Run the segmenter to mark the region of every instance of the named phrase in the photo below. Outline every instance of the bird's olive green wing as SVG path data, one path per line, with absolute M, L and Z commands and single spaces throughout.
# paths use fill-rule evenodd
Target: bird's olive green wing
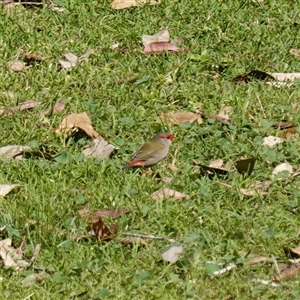
M 152 156 L 158 151 L 164 148 L 164 146 L 156 140 L 154 139 L 152 139 L 147 142 L 133 155 L 132 160 L 145 160 Z

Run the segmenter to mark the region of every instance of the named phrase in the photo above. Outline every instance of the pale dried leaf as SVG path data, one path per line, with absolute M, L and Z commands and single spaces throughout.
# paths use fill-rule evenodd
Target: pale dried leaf
M 215 160 L 211 162 L 210 161 L 209 167 L 216 168 L 221 168 L 223 165 L 223 161 L 222 159 L 219 159 Z
M 7 239 L 0 241 L 0 255 L 3 260 L 5 266 L 14 268 L 17 270 L 23 269 L 29 266 L 29 263 L 24 260 L 21 259 L 22 255 L 23 254 L 12 247 L 11 246 L 12 242 L 11 239 L 7 238 Z
M 0 158 L 7 160 L 9 160 L 15 157 L 19 154 L 26 150 L 30 150 L 30 147 L 26 146 L 14 145 L 9 145 L 0 148 Z
M 162 177 L 161 180 L 166 183 L 171 183 L 173 179 L 172 177 Z
M 6 64 L 8 68 L 15 72 L 19 72 L 23 71 L 24 68 L 25 70 L 25 64 L 23 62 L 19 61 L 11 61 Z
M 168 29 L 164 29 L 153 35 L 149 35 L 143 34 L 142 36 L 142 40 L 144 47 L 145 47 L 150 44 L 156 42 L 168 42 L 170 41 L 170 37 Z
M 63 68 L 64 69 L 69 69 L 73 67 L 75 65 L 71 65 L 73 64 L 67 61 L 59 60 L 59 62 Z
M 278 144 L 282 143 L 284 140 L 282 138 L 274 136 L 268 136 L 263 138 L 263 145 L 266 146 L 271 147 L 271 148 Z
M 4 196 L 3 197 L 7 195 L 9 193 L 11 193 L 9 192 L 17 187 L 23 186 L 19 184 L 0 184 L 0 196 Z
M 179 200 L 180 199 L 190 199 L 190 196 L 172 189 L 168 188 L 162 188 L 154 192 L 151 196 L 154 200 L 156 200 L 168 198 L 174 198 Z
M 184 250 L 183 246 L 173 246 L 171 247 L 163 253 L 162 252 L 162 256 L 163 260 L 171 263 L 175 263 L 178 259 L 179 260 L 181 255 Z
M 85 149 L 82 152 L 86 157 L 101 158 L 101 159 L 106 158 L 116 149 L 113 145 L 110 144 L 102 138 L 100 137 L 92 140 L 93 145 L 92 146 Z
M 79 128 L 85 132 L 88 135 L 93 138 L 95 138 L 99 136 L 99 134 L 93 129 L 91 121 L 87 114 L 84 112 L 85 113 L 78 114 L 74 113 L 69 115 L 65 118 L 63 120 L 60 126 L 53 131 L 57 133 L 62 132 L 64 132 L 74 128 Z
M 21 285 L 24 287 L 29 287 L 33 285 L 38 281 L 41 281 L 50 276 L 47 272 L 43 271 L 39 273 L 37 273 L 31 274 L 26 277 L 21 281 Z
M 300 77 L 300 73 L 296 72 L 294 73 L 268 73 L 272 76 L 277 80 L 280 81 L 294 81 L 295 79 L 299 79 Z
M 218 115 L 218 117 L 228 120 L 230 119 L 229 116 L 231 112 L 233 109 L 233 107 L 231 106 L 225 106 L 225 107 L 221 109 Z
M 59 60 L 59 62 L 64 69 L 69 69 L 76 65 L 78 61 L 78 57 L 72 53 L 66 53 L 64 56 L 68 61 Z
M 53 108 L 53 114 L 55 114 L 61 112 L 63 109 L 64 111 L 65 105 L 65 103 L 61 101 L 59 101 L 56 103 L 55 104 Z
M 91 49 L 89 50 L 84 54 L 79 57 L 78 61 L 80 62 L 87 58 L 96 51 L 93 49 Z
M 202 124 L 203 122 L 203 121 L 200 115 L 190 112 L 171 112 L 169 113 L 162 113 L 161 116 L 162 120 L 166 121 L 170 121 L 173 125 L 180 124 L 186 122 L 190 122 L 192 123 L 196 121 L 197 121 L 198 124 Z
M 155 43 L 148 44 L 144 49 L 144 53 L 149 54 L 161 54 L 167 52 L 179 52 L 184 50 L 168 42 L 153 42 Z
M 110 4 L 111 8 L 118 10 L 120 9 L 124 9 L 132 7 L 135 7 L 140 5 L 145 4 L 153 5 L 161 3 L 159 1 L 151 0 L 115 0 Z
M 276 167 L 275 168 L 272 173 L 274 175 L 280 175 L 278 174 L 285 171 L 291 174 L 293 173 L 293 169 L 292 165 L 287 162 L 283 163 L 282 163 Z
M 291 49 L 290 52 L 290 54 L 295 56 L 300 57 L 300 51 L 296 49 Z

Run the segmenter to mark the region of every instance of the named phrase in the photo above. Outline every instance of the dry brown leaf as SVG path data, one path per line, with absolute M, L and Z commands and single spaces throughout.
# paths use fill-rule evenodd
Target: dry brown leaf
M 291 265 L 290 267 L 281 271 L 279 271 L 281 272 L 272 279 L 277 282 L 278 282 L 289 279 L 299 274 L 300 274 L 300 265 Z
M 150 44 L 149 44 L 145 47 L 144 48 L 144 53 L 149 54 L 161 54 L 167 52 L 171 52 L 169 53 L 176 52 L 180 52 L 184 50 L 168 42 L 155 42 Z
M 295 56 L 300 57 L 300 51 L 296 49 L 291 49 L 290 52 L 290 54 Z
M 41 101 L 29 100 L 30 101 L 23 102 L 18 105 L 14 107 L 9 107 L 4 110 L 3 109 L 0 113 L 0 115 L 7 114 L 11 114 L 17 111 L 28 110 L 33 108 L 43 103 Z
M 149 243 L 142 238 L 141 237 L 129 236 L 127 237 L 117 237 L 116 236 L 115 241 L 119 242 L 124 245 L 130 247 L 134 245 L 140 245 L 146 247 L 150 246 L 149 245 Z
M 243 195 L 248 196 L 256 196 L 261 195 L 259 196 L 264 196 L 268 194 L 267 190 L 268 190 L 272 182 L 268 180 L 264 180 L 262 181 L 257 181 L 253 183 L 246 189 L 241 188 L 240 191 Z
M 291 127 L 285 128 L 279 131 L 277 135 L 278 137 L 283 138 L 287 140 L 295 141 L 299 139 L 298 127 L 293 125 Z
M 99 216 L 101 218 L 105 218 L 109 217 L 113 219 L 119 218 L 121 216 L 130 212 L 130 209 L 126 209 L 106 210 L 97 210 L 92 213 L 89 213 L 89 208 L 87 204 L 84 208 L 78 211 L 79 215 L 84 219 L 88 219 L 94 222 L 99 220 Z
M 114 0 L 110 5 L 110 7 L 117 10 L 124 9 L 128 8 L 133 7 L 139 6 L 143 4 L 153 5 L 161 3 L 159 1 L 151 0 Z
M 151 196 L 154 200 L 164 199 L 169 198 L 174 198 L 178 200 L 185 199 L 190 199 L 190 196 L 172 189 L 168 188 L 162 188 L 154 192 Z
M 142 42 L 144 46 L 145 47 L 150 44 L 156 42 L 169 42 L 170 40 L 170 35 L 168 29 L 164 29 L 153 35 L 149 35 L 143 34 L 142 37 Z
M 25 59 L 24 59 L 26 63 L 29 63 L 34 61 L 39 62 L 43 60 L 43 59 L 42 55 L 34 54 L 26 53 L 25 55 Z
M 4 196 L 3 197 L 7 195 L 12 190 L 18 187 L 20 187 L 24 185 L 16 184 L 0 184 L 0 196 Z
M 204 165 L 201 164 L 195 161 L 193 162 L 198 165 L 199 165 L 201 169 L 205 170 L 207 175 L 209 176 L 213 174 L 224 175 L 228 174 L 230 171 L 226 167 L 226 166 L 223 168 L 222 169 L 223 161 L 218 159 L 210 163 L 210 165 L 208 166 Z M 216 165 L 220 165 L 221 161 L 222 161 L 222 163 L 221 167 L 214 167 L 215 163 Z M 211 166 L 210 166 L 211 164 L 213 165 Z
M 56 114 L 64 110 L 65 106 L 65 103 L 61 101 L 58 101 L 53 107 L 52 111 L 51 108 L 48 109 L 43 112 L 44 115 L 46 115 L 52 112 L 54 114 Z
M 226 118 L 220 117 L 222 116 L 211 115 L 203 114 L 202 112 L 201 117 L 204 119 L 212 119 L 217 121 L 221 123 L 226 125 L 230 125 L 235 126 L 235 123 L 230 120 Z
M 202 124 L 203 122 L 201 115 L 190 112 L 171 112 L 167 113 L 161 113 L 161 119 L 166 122 L 169 121 L 173 124 L 175 125 L 180 124 L 185 122 L 189 122 L 193 123 L 193 122 L 197 121 L 198 124 Z
M 292 249 L 287 247 L 285 247 L 283 248 L 285 253 L 289 256 L 293 258 L 299 258 L 300 256 L 300 246 L 297 247 Z
M 252 255 L 252 256 L 248 262 L 249 265 L 254 265 L 262 263 L 273 263 L 274 261 L 274 259 L 260 255 Z
M 91 226 L 90 224 L 87 228 L 87 232 L 88 231 L 90 235 L 98 238 L 102 240 L 108 241 L 114 239 L 114 238 L 118 231 L 118 229 L 117 225 L 113 224 L 110 226 L 106 225 L 101 217 L 98 217 L 98 220 L 93 222 Z
M 10 69 L 15 72 L 20 72 L 24 70 L 25 68 L 25 64 L 23 62 L 19 61 L 11 61 L 7 63 L 6 66 Z
M 0 148 L 0 159 L 9 160 L 14 158 L 18 159 L 20 157 L 18 157 L 23 151 L 30 150 L 30 147 L 26 146 L 14 145 L 9 145 Z
M 14 268 L 14 269 L 18 270 L 23 269 L 29 266 L 31 264 L 22 259 L 23 255 L 21 251 L 19 251 L 11 246 L 12 242 L 10 238 L 7 238 L 7 239 L 0 241 L 0 255 L 2 259 L 5 266 Z
M 161 180 L 166 183 L 171 183 L 173 180 L 173 178 L 171 177 L 162 177 Z
M 103 159 L 109 157 L 109 156 L 116 148 L 112 145 L 110 144 L 102 138 L 100 137 L 93 139 L 92 143 L 94 144 L 92 146 L 85 149 L 81 152 L 87 157 L 98 158 Z
M 63 120 L 60 126 L 53 131 L 57 133 L 68 131 L 71 129 L 78 128 L 82 130 L 89 136 L 93 138 L 95 138 L 99 136 L 99 134 L 93 129 L 91 121 L 87 114 L 85 112 L 80 114 L 74 113 L 69 115 L 65 118 Z

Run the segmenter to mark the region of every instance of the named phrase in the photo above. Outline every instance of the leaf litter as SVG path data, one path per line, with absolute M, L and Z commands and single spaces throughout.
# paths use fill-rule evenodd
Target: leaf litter
M 79 63 L 80 63 L 87 58 L 92 54 L 94 53 L 94 50 L 92 48 L 85 53 L 79 57 L 72 53 L 67 53 L 63 56 L 67 59 L 67 61 L 61 60 L 59 60 L 59 62 L 63 69 L 70 69 L 75 66 Z
M 144 5 L 153 5 L 160 4 L 160 1 L 154 0 L 114 0 L 110 5 L 111 8 L 118 10 Z
M 142 40 L 144 47 L 144 53 L 149 54 L 160 54 L 168 52 L 179 52 L 184 51 L 184 49 L 177 46 L 178 41 L 182 42 L 182 37 L 179 39 L 170 40 L 170 35 L 168 29 L 164 29 L 153 35 L 149 35 L 143 34 L 142 39 Z
M 188 199 L 186 200 L 190 199 L 190 196 L 188 195 L 177 191 L 169 188 L 165 188 L 163 187 L 156 191 L 151 195 L 152 199 L 157 200 L 169 198 L 172 198 L 177 200 Z
M 0 184 L 0 196 L 4 197 L 5 196 L 8 194 L 14 189 L 18 187 L 24 186 L 20 184 Z

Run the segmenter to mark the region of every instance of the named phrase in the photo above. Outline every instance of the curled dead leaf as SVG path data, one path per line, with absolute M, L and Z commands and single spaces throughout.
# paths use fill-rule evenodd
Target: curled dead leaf
M 80 114 L 74 113 L 69 115 L 65 118 L 63 120 L 60 126 L 53 131 L 56 133 L 69 131 L 71 129 L 78 128 L 82 130 L 89 136 L 93 138 L 95 138 L 99 136 L 99 134 L 93 129 L 91 121 L 87 114 L 85 112 Z
M 298 265 L 292 265 L 288 268 L 281 271 L 279 271 L 281 272 L 272 279 L 277 282 L 278 282 L 289 279 L 299 274 L 300 274 L 300 265 L 296 264 Z
M 19 61 L 11 61 L 7 63 L 6 66 L 10 69 L 15 72 L 20 72 L 24 70 L 25 68 L 25 64 L 23 62 Z
M 174 263 L 178 260 L 179 260 L 181 255 L 184 250 L 183 246 L 173 246 L 171 247 L 163 253 L 162 254 L 162 259 L 165 261 L 172 263 Z
M 173 198 L 178 200 L 187 199 L 187 200 L 190 199 L 190 196 L 172 189 L 168 188 L 162 188 L 154 192 L 151 196 L 154 200 L 157 200 L 169 198 Z
M 300 258 L 300 246 L 297 247 L 292 249 L 293 248 L 285 247 L 283 248 L 285 253 L 292 258 Z
M 152 43 L 159 42 L 169 42 L 170 40 L 170 35 L 168 29 L 164 29 L 153 35 L 149 35 L 143 34 L 142 37 L 142 42 L 144 46 L 145 47 L 150 44 Z
M 184 50 L 168 42 L 153 42 L 155 43 L 148 44 L 144 49 L 144 53 L 149 54 L 160 54 L 168 52 L 172 53 L 173 52 L 180 52 Z
M 93 139 L 92 144 L 93 142 L 92 146 L 85 149 L 81 152 L 87 157 L 90 157 L 103 159 L 108 157 L 116 148 L 112 145 L 110 144 L 102 138 L 100 137 Z
M 101 217 L 98 217 L 98 220 L 93 222 L 91 226 L 90 224 L 87 228 L 87 230 L 91 236 L 96 237 L 102 240 L 108 241 L 112 240 L 117 233 L 118 231 L 118 229 L 117 225 L 113 224 L 110 226 L 106 225 Z
M 24 151 L 30 150 L 30 147 L 26 146 L 14 145 L 9 145 L 0 148 L 0 158 L 7 160 L 13 159 L 14 158 L 18 159 L 18 156 L 22 154 L 23 150 Z
M 300 51 L 296 49 L 292 49 L 288 52 L 290 52 L 290 54 L 295 56 L 300 57 Z
M 19 187 L 23 186 L 24 185 L 16 184 L 0 184 L 0 196 L 4 196 L 3 197 L 7 195 L 11 191 L 16 188 Z
M 142 5 L 142 4 L 155 5 L 160 3 L 159 1 L 151 0 L 114 0 L 110 5 L 110 7 L 117 10 L 124 9 L 132 7 L 134 7 Z
M 171 112 L 167 113 L 161 113 L 161 118 L 162 120 L 167 122 L 170 121 L 171 123 L 175 125 L 180 124 L 185 122 L 189 122 L 193 123 L 193 122 L 197 121 L 198 124 L 202 124 L 203 122 L 201 115 L 195 113 L 189 112 Z
M 272 182 L 268 180 L 265 180 L 261 181 L 257 181 L 253 183 L 246 189 L 241 188 L 240 191 L 243 195 L 248 196 L 264 196 L 268 194 L 267 190 L 268 190 Z

